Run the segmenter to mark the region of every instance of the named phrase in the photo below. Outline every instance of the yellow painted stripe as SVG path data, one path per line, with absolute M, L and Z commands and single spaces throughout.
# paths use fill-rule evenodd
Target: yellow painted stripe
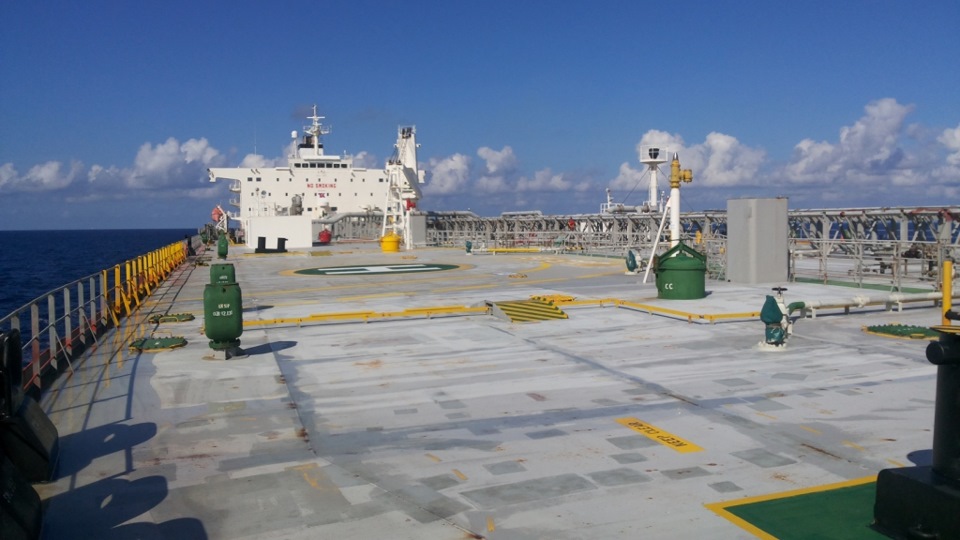
M 703 448 L 652 425 L 635 418 L 629 417 L 615 420 L 622 425 L 634 430 L 659 443 L 669 447 L 681 453 L 687 453 L 703 451 Z
M 756 412 L 756 414 L 772 420 L 776 420 L 778 418 L 777 417 L 761 412 Z
M 705 504 L 705 507 L 734 524 L 764 540 L 776 540 L 776 537 L 749 523 L 728 511 L 727 509 L 732 507 L 766 501 L 850 487 L 876 482 L 876 475 L 836 483 L 753 497 L 731 501 Z
M 726 510 L 725 503 L 712 503 L 703 505 L 718 515 L 762 540 L 779 540 L 774 536 L 769 534 L 761 529 L 730 512 Z
M 461 481 L 465 481 L 469 478 L 467 476 L 457 469 L 453 469 L 452 471 Z
M 906 467 L 906 464 L 903 463 L 896 460 L 890 459 L 886 459 L 887 462 L 895 466 L 896 467 Z
M 821 431 L 811 427 L 801 425 L 800 428 L 805 430 L 811 433 L 819 435 L 821 434 Z
M 847 441 L 845 440 L 841 443 L 845 446 L 856 449 L 864 452 L 865 448 L 851 441 Z
M 283 318 L 245 321 L 243 326 L 247 327 L 312 323 L 317 323 L 331 321 L 363 321 L 410 317 L 429 317 L 434 315 L 476 314 L 483 314 L 488 312 L 487 307 L 447 306 L 434 306 L 436 307 L 418 308 L 394 312 L 376 312 L 370 311 L 330 313 L 324 314 L 313 314 L 306 317 L 296 318 Z
M 495 527 L 493 518 L 489 516 L 488 516 L 486 522 L 487 520 L 487 532 L 491 532 L 495 531 L 496 527 Z
M 435 462 L 439 462 L 442 461 L 441 458 L 429 453 L 428 453 L 424 455 Z

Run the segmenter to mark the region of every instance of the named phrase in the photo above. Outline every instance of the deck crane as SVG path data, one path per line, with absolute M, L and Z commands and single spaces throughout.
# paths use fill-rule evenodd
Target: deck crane
M 398 128 L 398 136 L 393 156 L 388 160 L 385 170 L 389 184 L 384 209 L 384 216 L 381 238 L 392 234 L 402 237 L 406 249 L 412 249 L 410 222 L 409 215 L 416 207 L 421 195 L 419 184 L 424 183 L 424 173 L 418 169 L 417 156 L 416 129 L 412 126 Z

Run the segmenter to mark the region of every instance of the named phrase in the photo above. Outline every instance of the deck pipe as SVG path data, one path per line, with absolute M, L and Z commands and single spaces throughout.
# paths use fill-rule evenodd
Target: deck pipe
M 923 301 L 936 301 L 942 299 L 947 295 L 943 292 L 930 292 L 926 293 L 894 293 L 884 297 L 874 297 L 863 295 L 858 295 L 845 299 L 837 299 L 798 301 L 793 302 L 788 305 L 788 315 L 792 315 L 796 310 L 856 307 L 860 308 L 870 305 L 883 304 L 887 305 Z

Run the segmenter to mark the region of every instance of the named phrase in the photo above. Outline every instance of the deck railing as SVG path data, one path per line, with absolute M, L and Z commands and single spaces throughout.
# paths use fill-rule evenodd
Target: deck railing
M 132 314 L 157 288 L 170 273 L 186 260 L 187 247 L 184 241 L 178 241 L 54 289 L 29 302 L 0 319 L 0 331 L 18 330 L 21 334 L 23 365 L 23 386 L 26 391 L 42 391 L 46 376 L 72 367 L 72 359 L 86 348 L 91 347 L 106 330 L 119 326 L 121 321 Z M 196 236 L 188 240 L 195 246 L 200 242 Z

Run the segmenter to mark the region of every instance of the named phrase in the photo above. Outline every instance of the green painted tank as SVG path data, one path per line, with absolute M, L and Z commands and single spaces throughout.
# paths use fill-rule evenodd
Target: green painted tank
M 203 298 L 204 312 L 204 333 L 211 340 L 209 344 L 213 350 L 224 350 L 239 347 L 239 338 L 243 331 L 242 310 L 242 296 L 240 286 L 235 283 L 220 283 L 205 285 Z
M 210 265 L 210 283 L 215 284 L 236 283 L 236 274 L 234 265 L 229 263 L 220 263 Z
M 220 234 L 217 245 L 217 252 L 218 258 L 222 259 L 226 259 L 228 251 L 229 241 L 225 234 Z
M 705 286 L 706 262 L 706 256 L 683 243 L 680 242 L 657 259 L 655 267 L 658 298 L 667 299 L 698 299 L 706 296 Z

